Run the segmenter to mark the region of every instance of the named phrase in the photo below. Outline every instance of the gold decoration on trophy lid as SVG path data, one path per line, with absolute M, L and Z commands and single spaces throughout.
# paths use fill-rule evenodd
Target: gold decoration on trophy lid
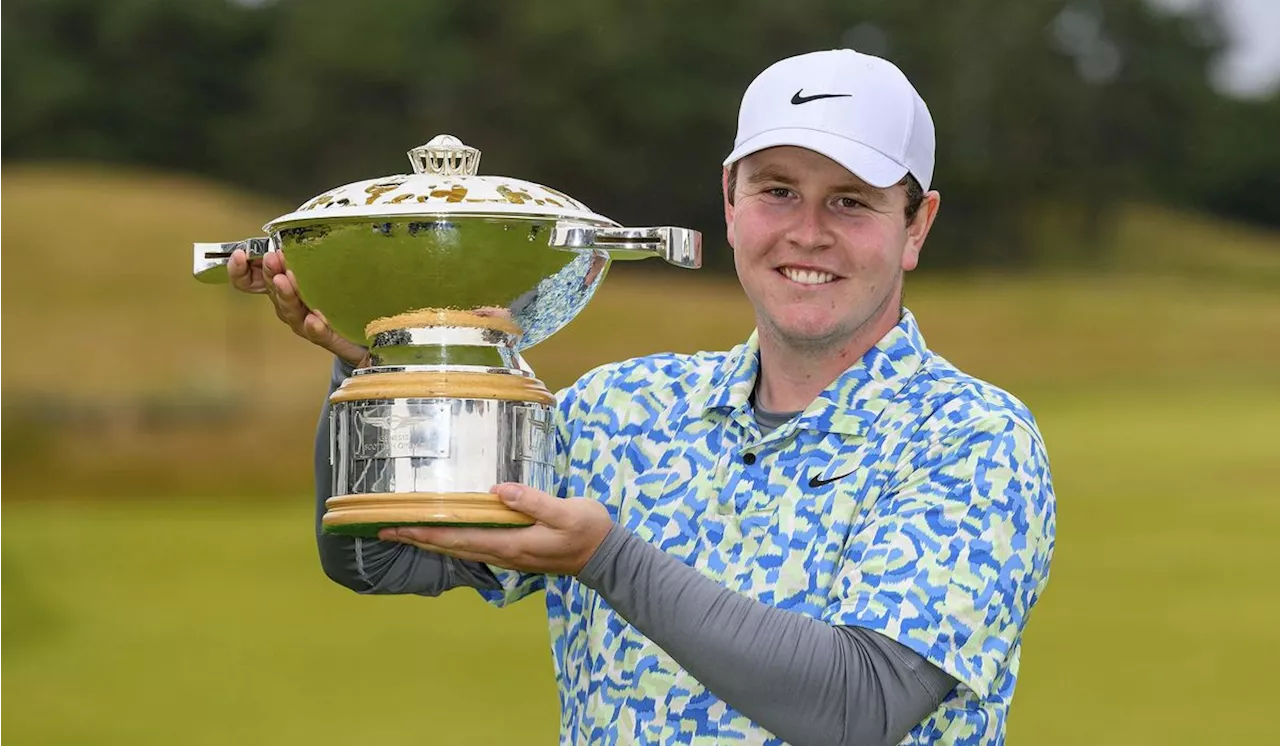
M 415 174 L 429 174 L 445 176 L 475 176 L 478 172 L 481 152 L 477 149 L 466 145 L 457 137 L 441 133 L 425 144 L 407 151 Z
M 388 218 L 449 215 L 453 216 L 518 217 L 536 220 L 567 220 L 603 227 L 617 227 L 615 222 L 594 212 L 583 203 L 553 188 L 510 177 L 479 174 L 481 151 L 450 134 L 439 134 L 424 144 L 406 151 L 413 171 L 349 183 L 326 191 L 306 201 L 292 212 L 270 221 L 263 229 L 269 233 L 314 225 L 317 220 Z

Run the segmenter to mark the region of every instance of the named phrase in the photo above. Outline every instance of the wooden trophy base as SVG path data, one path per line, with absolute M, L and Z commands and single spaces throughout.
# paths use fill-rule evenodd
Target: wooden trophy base
M 505 506 L 494 493 L 379 493 L 333 496 L 326 501 L 326 513 L 321 520 L 324 533 L 375 538 L 380 529 L 411 526 L 519 527 L 533 525 L 534 519 Z

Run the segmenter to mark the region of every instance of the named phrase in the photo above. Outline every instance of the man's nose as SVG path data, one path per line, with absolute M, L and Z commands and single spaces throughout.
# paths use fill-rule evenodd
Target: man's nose
M 804 201 L 794 213 L 794 221 L 789 230 L 788 237 L 797 248 L 804 250 L 816 250 L 828 247 L 833 244 L 834 238 L 830 222 L 830 216 L 824 205 L 819 201 Z

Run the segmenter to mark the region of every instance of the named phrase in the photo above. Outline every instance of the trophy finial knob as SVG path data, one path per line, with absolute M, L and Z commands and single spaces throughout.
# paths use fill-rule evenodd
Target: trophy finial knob
M 415 174 L 432 174 L 450 176 L 474 176 L 477 172 L 481 154 L 478 149 L 467 146 L 459 138 L 446 134 L 441 134 L 431 139 L 428 143 L 412 149 L 408 153 Z

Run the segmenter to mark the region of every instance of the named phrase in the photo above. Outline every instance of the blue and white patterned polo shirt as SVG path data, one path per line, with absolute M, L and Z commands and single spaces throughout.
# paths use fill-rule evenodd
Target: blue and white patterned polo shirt
M 593 498 L 605 504 L 616 522 L 722 584 L 761 602 L 840 625 L 865 626 L 903 643 L 962 682 L 940 707 L 909 733 L 908 744 L 1001 744 L 1017 674 L 1022 629 L 1047 580 L 1055 533 L 1055 502 L 1044 445 L 1029 411 L 1008 393 L 963 373 L 927 348 L 912 315 L 906 311 L 898 325 L 820 395 L 801 415 L 764 437 L 753 419 L 750 400 L 759 365 L 756 336 L 728 352 L 648 356 L 598 368 L 558 395 L 559 495 Z M 499 606 L 545 587 L 562 718 L 562 744 L 775 744 L 781 741 L 717 698 L 574 578 L 494 570 L 504 589 L 482 593 Z

